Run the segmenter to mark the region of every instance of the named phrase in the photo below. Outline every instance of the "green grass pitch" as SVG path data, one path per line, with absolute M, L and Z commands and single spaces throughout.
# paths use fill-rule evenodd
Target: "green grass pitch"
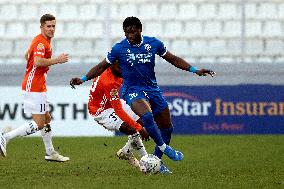
M 200 189 L 209 188 L 215 189 L 226 188 L 246 188 L 250 189 L 255 188 L 269 188 L 273 189 L 284 188 L 284 135 L 246 135 L 232 136 L 213 135 L 209 136 L 173 136 L 172 145 L 184 153 L 184 160 L 180 162 L 173 162 L 164 156 L 164 161 L 169 168 L 174 172 L 170 175 L 144 175 L 137 169 L 133 168 L 124 160 L 120 160 L 115 156 L 115 152 L 124 145 L 127 139 L 126 137 L 113 137 L 57 138 L 55 137 L 53 141 L 54 145 L 62 154 L 70 156 L 71 160 L 65 163 L 46 162 L 44 159 L 44 148 L 41 138 L 37 137 L 19 138 L 10 142 L 7 149 L 8 157 L 0 159 L 0 188 L 70 188 L 113 188 L 117 189 L 122 188 L 160 188 L 164 189 L 171 188 L 179 189 L 184 188 Z M 147 152 L 152 152 L 154 148 L 153 141 L 146 142 Z

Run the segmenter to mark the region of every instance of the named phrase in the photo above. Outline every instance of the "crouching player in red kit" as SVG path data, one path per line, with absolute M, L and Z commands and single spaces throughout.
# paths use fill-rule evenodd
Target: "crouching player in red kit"
M 140 134 L 143 140 L 149 140 L 149 136 L 145 129 L 137 122 L 141 123 L 138 116 L 131 110 L 130 106 L 126 104 L 126 102 L 119 97 L 119 90 L 121 86 L 123 81 L 119 67 L 118 61 L 111 66 L 100 76 L 94 79 L 90 92 L 88 106 L 89 113 L 93 116 L 95 121 L 102 126 L 108 130 L 113 131 L 119 131 L 128 135 L 128 140 L 125 146 L 117 152 L 117 156 L 121 159 L 126 159 L 132 166 L 139 167 L 139 162 L 134 156 L 132 152 L 133 149 L 138 151 L 138 155 L 142 157 L 147 154 L 147 153 L 140 137 Z M 84 78 L 72 78 L 73 82 L 79 83 L 83 83 L 87 79 L 83 77 Z M 74 88 L 74 85 L 71 86 Z

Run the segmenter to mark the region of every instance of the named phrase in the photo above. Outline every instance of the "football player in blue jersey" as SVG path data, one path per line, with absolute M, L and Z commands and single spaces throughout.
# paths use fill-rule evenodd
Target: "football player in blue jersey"
M 127 17 L 123 23 L 123 28 L 126 38 L 114 45 L 104 60 L 90 70 L 86 75 L 81 78 L 72 78 L 70 82 L 70 86 L 79 85 L 86 81 L 94 78 L 98 76 L 112 64 L 117 60 L 119 61 L 122 74 L 124 80 L 122 88 L 122 96 L 131 107 L 134 112 L 141 118 L 143 125 L 151 137 L 155 141 L 156 145 L 154 154 L 160 158 L 165 154 L 171 159 L 175 161 L 179 161 L 183 159 L 183 154 L 180 152 L 175 150 L 169 146 L 171 135 L 173 131 L 173 127 L 167 102 L 161 91 L 157 83 L 154 70 L 155 62 L 155 55 L 158 55 L 176 67 L 186 71 L 192 72 L 200 76 L 214 75 L 216 73 L 211 70 L 205 69 L 198 69 L 191 65 L 181 58 L 170 53 L 161 41 L 154 37 L 150 37 L 142 35 L 142 25 L 139 19 L 135 17 Z M 161 167 L 161 173 L 171 173 L 164 164 Z

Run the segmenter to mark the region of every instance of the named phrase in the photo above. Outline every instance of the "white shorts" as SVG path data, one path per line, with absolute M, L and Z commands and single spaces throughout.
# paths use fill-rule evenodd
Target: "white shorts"
M 123 122 L 115 113 L 114 109 L 113 108 L 109 108 L 109 109 L 104 110 L 101 114 L 97 116 L 93 116 L 95 121 L 102 126 L 108 130 L 112 131 L 116 130 L 118 131 Z M 140 118 L 131 110 L 131 108 L 125 101 L 121 99 L 122 106 L 124 111 L 134 120 L 136 121 Z
M 44 114 L 49 111 L 49 102 L 47 101 L 47 97 L 45 92 L 29 92 L 23 91 L 24 105 L 24 113 L 29 114 Z

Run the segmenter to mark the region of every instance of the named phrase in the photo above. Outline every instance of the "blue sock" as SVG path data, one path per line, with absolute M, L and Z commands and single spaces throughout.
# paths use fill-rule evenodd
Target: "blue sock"
M 164 143 L 163 139 L 162 138 L 159 130 L 154 120 L 153 115 L 151 112 L 146 112 L 146 113 L 141 116 L 141 117 L 143 124 L 144 127 L 149 134 L 150 136 L 155 142 L 158 146 L 162 146 Z
M 170 144 L 171 136 L 171 135 L 173 131 L 173 127 L 169 128 L 164 128 L 160 129 L 162 138 L 164 142 L 168 145 Z M 156 146 L 154 151 L 154 155 L 155 155 L 161 159 L 163 154 L 163 153 L 159 148 L 156 144 Z

